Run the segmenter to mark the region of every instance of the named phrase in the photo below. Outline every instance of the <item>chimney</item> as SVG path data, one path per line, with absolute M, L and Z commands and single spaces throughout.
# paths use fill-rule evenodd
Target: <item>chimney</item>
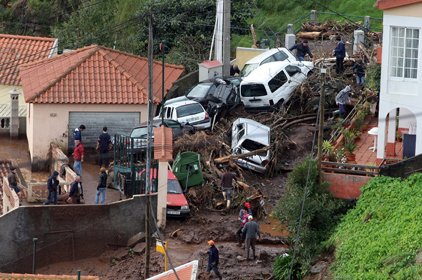
M 11 99 L 10 110 L 10 137 L 18 137 L 19 135 L 19 92 L 16 88 L 9 92 L 10 94 Z

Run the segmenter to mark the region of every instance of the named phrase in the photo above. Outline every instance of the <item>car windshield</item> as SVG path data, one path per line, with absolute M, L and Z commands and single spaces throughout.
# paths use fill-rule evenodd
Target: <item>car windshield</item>
M 240 76 L 245 77 L 249 75 L 252 71 L 256 69 L 259 65 L 260 64 L 257 63 L 253 64 L 246 64 L 241 71 Z
M 172 180 L 168 180 L 168 184 L 167 189 L 168 189 L 168 193 L 173 194 L 179 194 L 183 193 L 183 192 L 179 183 L 178 180 L 174 180 L 174 179 Z
M 241 95 L 244 97 L 250 97 L 265 96 L 267 93 L 265 88 L 263 84 L 250 84 L 246 85 L 242 85 L 241 88 Z
M 189 98 L 204 98 L 207 94 L 211 87 L 215 87 L 216 86 L 210 83 L 202 83 L 197 85 L 187 94 L 188 99 Z
M 198 114 L 204 112 L 204 110 L 200 104 L 198 103 L 192 103 L 194 104 L 189 104 L 181 106 L 177 108 L 176 107 L 177 117 L 179 118 Z
M 135 128 L 132 132 L 130 136 L 130 137 L 134 138 L 138 137 L 145 138 L 147 135 L 147 129 L 148 131 L 147 127 L 138 127 L 140 128 Z

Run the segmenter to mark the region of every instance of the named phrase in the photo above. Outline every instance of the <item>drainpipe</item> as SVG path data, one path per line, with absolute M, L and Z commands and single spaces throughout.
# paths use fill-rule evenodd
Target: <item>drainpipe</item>
M 32 270 L 32 274 L 35 274 L 36 270 L 36 243 L 38 239 L 39 238 L 33 238 L 33 257 Z

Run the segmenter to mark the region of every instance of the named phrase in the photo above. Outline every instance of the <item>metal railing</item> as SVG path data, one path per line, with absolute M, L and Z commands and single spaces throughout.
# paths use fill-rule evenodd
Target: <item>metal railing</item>
M 381 175 L 380 174 L 380 167 L 376 166 L 363 165 L 351 164 L 347 163 L 329 162 L 324 161 L 322 162 L 321 163 L 321 170 L 327 172 L 331 172 L 343 174 L 353 175 L 357 175 L 373 177 Z

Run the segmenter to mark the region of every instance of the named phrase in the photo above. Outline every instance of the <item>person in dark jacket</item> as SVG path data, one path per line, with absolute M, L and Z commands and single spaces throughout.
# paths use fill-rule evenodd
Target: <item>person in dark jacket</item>
M 67 203 L 78 204 L 82 203 L 81 202 L 81 197 L 82 199 L 84 198 L 83 193 L 83 189 L 80 176 L 76 176 L 75 180 L 71 185 L 69 193 L 69 198 L 67 199 Z
M 83 132 L 86 128 L 85 125 L 81 124 L 79 127 L 74 129 L 73 133 L 73 137 L 75 142 L 75 146 L 77 145 L 76 141 L 82 142 L 82 130 Z
M 353 71 L 354 75 L 356 78 L 356 82 L 358 86 L 363 86 L 365 81 L 365 66 L 362 60 L 358 59 L 356 62 L 353 66 Z
M 307 40 L 303 40 L 302 43 L 296 44 L 289 49 L 291 51 L 295 49 L 296 49 L 296 57 L 299 61 L 303 61 L 307 53 L 311 59 L 313 56 L 308 45 L 308 41 Z
M 48 201 L 43 204 L 47 205 L 52 204 L 57 204 L 58 192 L 59 181 L 58 178 L 59 172 L 55 171 L 54 171 L 50 177 L 49 177 L 47 182 L 48 194 Z
M 107 131 L 108 129 L 107 127 L 103 127 L 102 134 L 98 137 L 96 149 L 99 151 L 99 165 L 102 166 L 108 167 L 109 163 L 109 151 L 111 150 L 112 146 L 111 138 Z
M 105 202 L 106 184 L 107 180 L 107 176 L 106 169 L 105 167 L 101 167 L 100 170 L 99 182 L 97 188 L 95 203 L 95 204 L 99 204 L 99 200 L 101 200 L 100 203 L 102 204 L 106 203 Z
M 23 193 L 22 189 L 18 184 L 19 180 L 16 173 L 16 167 L 12 166 L 11 165 L 10 170 L 7 178 L 9 185 L 9 187 L 13 189 L 16 193 L 19 198 L 22 199 L 23 199 Z
M 222 280 L 222 276 L 218 269 L 219 261 L 219 252 L 217 248 L 215 247 L 215 243 L 213 240 L 209 240 L 208 242 L 209 248 L 207 252 L 208 256 L 208 262 L 207 269 L 207 273 L 210 273 L 212 270 L 220 280 L 221 278 Z
M 249 259 L 249 253 L 251 247 L 253 254 L 253 259 L 256 259 L 255 248 L 257 238 L 261 238 L 260 237 L 259 225 L 254 221 L 253 220 L 253 216 L 249 216 L 248 219 L 249 220 L 245 225 L 242 230 L 242 233 L 246 234 L 245 235 L 245 241 L 246 257 L 248 261 Z
M 344 71 L 344 59 L 346 55 L 346 53 L 345 44 L 340 36 L 338 36 L 337 39 L 338 42 L 336 47 L 334 50 L 334 54 L 336 58 L 336 73 L 339 74 L 343 73 Z
M 231 172 L 227 169 L 226 169 L 221 178 L 221 187 L 223 194 L 223 196 L 226 202 L 226 208 L 228 209 L 230 208 L 232 195 L 233 189 L 233 180 L 235 180 L 236 174 L 237 173 Z

